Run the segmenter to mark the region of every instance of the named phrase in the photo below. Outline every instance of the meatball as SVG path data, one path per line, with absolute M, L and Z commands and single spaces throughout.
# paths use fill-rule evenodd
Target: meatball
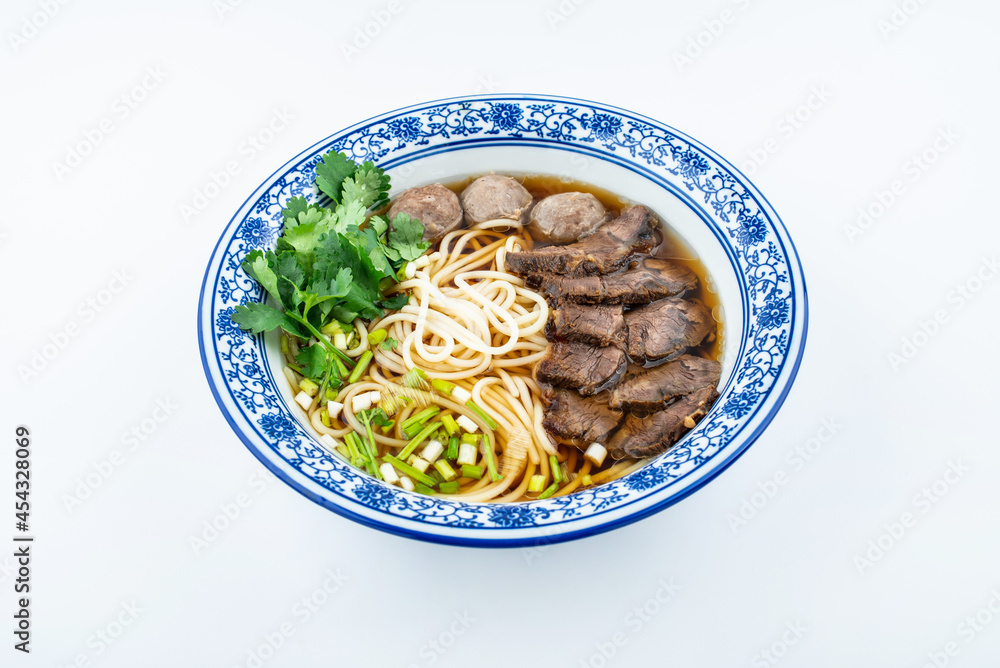
M 549 196 L 537 203 L 531 212 L 529 230 L 536 240 L 558 243 L 574 242 L 588 236 L 610 220 L 610 216 L 599 200 L 593 194 L 576 192 L 567 192 Z
M 399 213 L 406 213 L 413 219 L 419 220 L 424 226 L 423 239 L 434 243 L 461 225 L 463 218 L 463 209 L 456 194 L 441 184 L 437 183 L 406 190 L 397 197 L 388 212 L 389 220 L 393 220 Z
M 462 191 L 461 200 L 465 213 L 466 222 L 471 225 L 497 219 L 510 219 L 524 224 L 532 201 L 530 193 L 513 178 L 496 174 L 479 177 Z

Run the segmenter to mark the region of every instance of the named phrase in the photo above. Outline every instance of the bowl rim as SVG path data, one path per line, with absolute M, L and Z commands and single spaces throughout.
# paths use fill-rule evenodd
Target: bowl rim
M 275 170 L 246 198 L 223 229 L 213 249 L 201 286 L 198 303 L 197 330 L 201 362 L 212 394 L 225 418 L 239 438 L 261 463 L 281 480 L 310 500 L 356 522 L 404 537 L 454 545 L 488 547 L 519 547 L 564 542 L 602 533 L 640 520 L 683 500 L 725 471 L 757 440 L 777 414 L 794 384 L 806 347 L 808 327 L 808 291 L 798 252 L 784 223 L 765 196 L 738 168 L 706 145 L 662 122 L 617 106 L 573 97 L 524 93 L 467 95 L 431 100 L 381 113 L 342 129 L 310 145 Z M 788 353 L 773 386 L 766 391 L 760 407 L 771 404 L 763 415 L 750 414 L 758 422 L 749 433 L 740 433 L 734 438 L 739 442 L 724 458 L 714 461 L 710 467 L 696 466 L 688 475 L 696 473 L 700 476 L 663 498 L 618 517 L 611 517 L 592 525 L 558 531 L 560 524 L 515 527 L 532 535 L 502 536 L 473 536 L 449 534 L 447 529 L 454 528 L 467 532 L 495 532 L 498 527 L 482 527 L 435 525 L 441 532 L 420 530 L 427 525 L 387 512 L 396 522 L 365 516 L 321 494 L 294 478 L 307 476 L 299 470 L 287 471 L 260 449 L 259 445 L 236 421 L 226 405 L 212 374 L 205 343 L 207 337 L 205 303 L 213 270 L 221 262 L 220 249 L 231 242 L 240 221 L 249 214 L 248 205 L 258 200 L 284 174 L 336 140 L 387 119 L 436 107 L 472 102 L 534 102 L 584 106 L 588 109 L 611 112 L 665 131 L 709 156 L 733 176 L 756 202 L 779 237 L 792 284 L 788 294 L 794 301 L 794 335 L 788 343 Z M 435 499 L 436 503 L 453 504 L 457 502 Z M 740 346 L 745 344 L 745 333 L 740 333 Z M 529 501 L 522 504 L 541 504 L 547 502 Z

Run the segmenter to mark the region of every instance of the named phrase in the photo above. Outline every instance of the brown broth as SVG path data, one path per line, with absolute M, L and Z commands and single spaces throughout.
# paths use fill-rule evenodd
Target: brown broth
M 717 330 L 713 339 L 687 352 L 714 360 L 721 360 L 724 336 L 724 324 L 720 319 L 721 307 L 718 294 L 707 287 L 713 285 L 706 267 L 680 236 L 670 227 L 669 223 L 659 216 L 664 224 L 660 226 L 661 242 L 651 253 L 654 257 L 671 260 L 686 266 L 694 272 L 699 279 L 697 288 L 685 294 L 686 299 L 700 301 L 710 309 L 717 323 Z M 570 180 L 560 176 L 533 174 L 508 174 L 520 181 L 532 196 L 535 203 L 548 196 L 565 192 L 581 192 L 593 194 L 615 218 L 622 210 L 636 203 L 600 187 L 580 181 Z M 467 185 L 483 174 L 477 174 L 460 180 L 442 184 L 460 196 Z

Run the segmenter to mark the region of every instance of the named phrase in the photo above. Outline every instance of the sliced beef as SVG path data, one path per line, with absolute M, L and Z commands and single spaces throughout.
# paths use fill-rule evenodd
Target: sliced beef
M 566 192 L 549 196 L 541 200 L 532 208 L 529 223 L 529 230 L 534 240 L 554 243 L 569 243 L 578 241 L 590 235 L 609 220 L 610 216 L 599 200 L 590 193 Z
M 615 460 L 627 457 L 640 458 L 651 457 L 665 452 L 702 418 L 707 414 L 719 395 L 714 387 L 704 387 L 685 396 L 664 410 L 643 418 L 630 414 L 625 420 L 622 426 L 613 436 L 607 446 L 610 456 Z
M 644 304 L 663 298 L 682 294 L 697 286 L 697 276 L 685 265 L 655 258 L 646 258 L 633 268 L 623 273 L 610 276 L 593 276 L 574 278 L 547 273 L 530 274 L 524 277 L 527 287 L 539 290 L 552 299 L 585 304 L 603 303 L 616 304 Z M 508 262 L 512 254 L 507 254 Z
M 601 346 L 616 345 L 624 348 L 626 337 L 626 322 L 621 305 L 583 305 L 567 303 L 552 309 L 546 325 L 546 336 L 551 340 L 563 340 L 576 341 Z
M 715 387 L 719 381 L 722 366 L 717 361 L 685 355 L 677 359 L 656 367 L 647 369 L 636 366 L 630 367 L 621 382 L 611 391 L 609 403 L 612 408 L 620 409 L 624 408 L 638 414 L 642 414 L 660 410 L 669 404 L 674 398 L 687 394 L 704 387 Z
M 714 328 L 715 322 L 710 310 L 703 304 L 678 298 L 666 298 L 631 311 L 624 316 L 627 327 L 627 352 L 632 361 L 642 363 L 670 359 L 682 354 L 687 348 L 699 345 Z
M 433 242 L 437 241 L 462 224 L 463 212 L 458 196 L 452 191 L 440 184 L 433 184 L 406 190 L 395 199 L 388 213 L 390 222 L 400 213 L 406 213 L 413 219 L 419 220 L 424 226 L 423 239 Z
M 654 230 L 657 222 L 648 209 L 640 205 L 635 205 L 624 211 L 619 218 L 605 225 L 582 241 L 570 244 L 540 247 L 527 251 L 508 253 L 506 257 L 506 266 L 509 271 L 521 275 L 544 272 L 570 276 L 586 276 L 615 273 L 625 267 L 634 254 L 648 252 L 655 244 Z
M 538 381 L 570 389 L 574 389 L 586 396 L 595 394 L 616 384 L 625 371 L 627 361 L 624 351 L 614 347 L 598 347 L 576 342 L 557 342 L 550 344 L 546 356 L 535 366 L 535 376 Z
M 605 397 L 583 397 L 575 391 L 557 388 L 546 388 L 543 392 L 543 400 L 547 403 L 544 411 L 543 428 L 558 440 L 584 448 L 595 442 L 606 444 L 609 436 L 619 425 L 623 416 L 622 412 L 611 409 L 608 405 Z

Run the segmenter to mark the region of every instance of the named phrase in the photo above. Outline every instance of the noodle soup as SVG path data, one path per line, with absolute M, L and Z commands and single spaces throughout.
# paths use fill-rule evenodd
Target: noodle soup
M 232 320 L 254 332 L 281 327 L 284 373 L 318 440 L 336 455 L 385 482 L 416 492 L 477 502 L 534 500 L 564 495 L 626 475 L 671 446 L 706 413 L 716 396 L 722 336 L 718 305 L 703 265 L 681 240 L 646 209 L 592 185 L 541 175 L 490 175 L 408 189 L 388 203 L 388 176 L 369 163 L 359 166 L 332 152 L 317 169 L 317 185 L 336 207 L 291 200 L 285 211 L 285 233 L 276 252 L 249 254 L 243 268 L 284 308 L 242 306 Z

